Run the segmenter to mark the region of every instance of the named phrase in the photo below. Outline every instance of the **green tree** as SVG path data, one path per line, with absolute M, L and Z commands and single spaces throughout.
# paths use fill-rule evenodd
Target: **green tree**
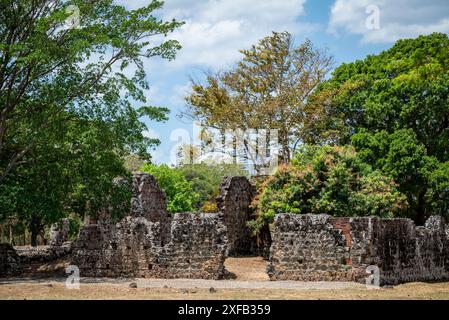
M 193 80 L 192 87 L 193 93 L 186 98 L 188 109 L 186 113 L 189 117 L 200 121 L 206 125 L 220 130 L 274 129 L 278 130 L 279 142 L 281 146 L 280 157 L 283 162 L 290 162 L 291 153 L 302 139 L 303 110 L 311 94 L 325 78 L 332 66 L 333 60 L 325 51 L 315 48 L 309 40 L 296 46 L 292 37 L 288 32 L 278 33 L 274 31 L 271 36 L 264 38 L 247 50 L 242 50 L 243 58 L 235 68 L 219 74 L 208 74 L 205 85 Z
M 34 245 L 39 230 L 72 213 L 96 215 L 101 208 L 110 207 L 119 209 L 116 213 L 123 212 L 124 199 L 129 197 L 129 190 L 121 183 L 114 183 L 114 177 L 129 178 L 123 162 L 125 156 L 136 155 L 141 159 L 150 160 L 148 149 L 160 141 L 145 138 L 141 133 L 147 129 L 142 117 L 158 121 L 166 121 L 168 109 L 147 105 L 144 91 L 149 88 L 144 67 L 144 60 L 156 57 L 172 60 L 180 46 L 175 40 L 164 40 L 166 36 L 182 24 L 176 21 L 163 21 L 157 17 L 157 10 L 162 8 L 163 2 L 154 0 L 144 7 L 130 11 L 110 0 L 89 1 L 7 0 L 0 3 L 0 219 L 13 216 L 30 228 Z M 79 26 L 66 27 L 65 23 L 73 11 L 73 4 L 79 11 Z
M 393 178 L 399 183 L 401 191 L 407 195 L 410 205 L 408 216 L 414 219 L 419 224 L 423 224 L 428 216 L 435 212 L 442 212 L 444 208 L 436 208 L 437 204 L 444 205 L 437 193 L 442 191 L 438 186 L 444 185 L 445 174 L 442 164 L 449 160 L 449 39 L 447 34 L 436 33 L 428 36 L 421 36 L 416 39 L 400 40 L 391 49 L 356 62 L 342 65 L 335 70 L 331 79 L 322 85 L 312 98 L 306 114 L 308 119 L 313 119 L 314 124 L 309 127 L 309 141 L 323 143 L 330 136 L 338 137 L 338 141 L 344 144 L 352 141 L 364 160 Z M 438 179 L 437 174 L 443 174 Z
M 392 179 L 384 176 L 378 171 L 372 170 L 371 166 L 365 163 L 359 159 L 353 147 L 347 146 L 343 147 L 331 146 L 303 146 L 295 156 L 291 164 L 282 166 L 260 186 L 260 192 L 253 205 L 257 210 L 259 218 L 253 225 L 256 229 L 268 222 L 272 222 L 277 213 L 295 213 L 300 214 L 313 213 L 317 214 L 326 213 L 335 216 L 362 216 L 371 215 L 383 217 L 392 217 L 401 216 L 407 206 L 406 197 L 397 190 L 397 186 Z
M 243 169 L 241 165 L 235 164 L 216 164 L 212 165 L 202 164 L 194 164 L 190 165 L 182 165 L 179 169 L 187 180 L 191 183 L 193 191 L 198 195 L 193 204 L 195 210 L 202 211 L 203 207 L 206 203 L 210 206 L 215 204 L 215 199 L 218 195 L 220 186 L 224 178 L 224 177 L 241 176 L 249 177 L 249 173 Z
M 0 183 L 18 166 L 29 160 L 24 157 L 43 139 L 47 133 L 67 124 L 71 117 L 78 116 L 85 119 L 110 121 L 122 125 L 123 130 L 129 130 L 139 117 L 148 115 L 152 118 L 163 119 L 168 110 L 145 105 L 136 110 L 128 100 L 133 99 L 139 103 L 146 103 L 144 92 L 148 87 L 143 60 L 154 57 L 172 59 L 180 46 L 175 40 L 163 41 L 155 45 L 151 39 L 171 32 L 182 24 L 176 21 L 161 21 L 154 12 L 162 7 L 163 2 L 155 0 L 145 7 L 130 11 L 114 4 L 112 0 L 87 1 L 7 0 L 0 3 Z M 79 10 L 79 27 L 66 27 L 65 23 L 72 13 L 73 5 Z M 140 144 L 130 139 L 127 147 L 134 152 L 146 152 L 147 143 Z M 136 71 L 130 76 L 126 73 L 131 70 Z
M 141 171 L 153 175 L 156 179 L 159 185 L 165 192 L 168 202 L 167 207 L 169 211 L 173 213 L 180 212 L 188 212 L 193 211 L 195 202 L 197 201 L 198 195 L 194 191 L 190 182 L 186 180 L 182 172 L 177 168 L 172 168 L 164 164 L 159 166 L 152 164 L 145 164 L 141 169 Z
M 129 175 L 123 166 L 123 161 L 118 152 L 119 138 L 107 124 L 79 119 L 72 119 L 68 126 L 57 132 L 50 133 L 46 136 L 48 143 L 37 144 L 26 156 L 30 160 L 20 166 L 11 174 L 6 177 L 0 190 L 0 197 L 9 199 L 8 207 L 2 210 L 3 218 L 14 216 L 18 221 L 27 225 L 31 233 L 32 246 L 36 244 L 37 235 L 43 231 L 45 227 L 50 225 L 67 216 L 71 213 L 75 213 L 80 217 L 87 215 L 95 216 L 102 208 L 109 207 L 116 210 L 112 211 L 113 215 L 125 212 L 120 206 L 124 203 L 128 203 L 130 198 L 129 190 L 124 186 L 113 183 L 114 178 L 120 176 L 129 179 Z

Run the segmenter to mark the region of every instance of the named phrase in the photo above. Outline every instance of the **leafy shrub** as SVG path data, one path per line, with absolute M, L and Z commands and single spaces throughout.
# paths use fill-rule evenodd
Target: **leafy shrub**
M 140 171 L 153 175 L 156 179 L 160 187 L 164 190 L 167 197 L 168 204 L 167 205 L 168 210 L 172 213 L 194 211 L 194 208 L 193 204 L 197 201 L 198 194 L 193 191 L 192 184 L 188 181 L 187 181 L 184 175 L 179 168 L 171 168 L 164 164 L 159 166 L 152 164 L 145 164 Z
M 449 217 L 449 205 L 448 201 L 449 195 L 449 162 L 445 162 L 440 164 L 436 170 L 430 174 L 430 181 L 429 188 L 426 195 L 426 199 L 430 204 L 430 210 L 432 214 L 436 214 L 444 216 Z
M 213 165 L 201 164 L 193 164 L 191 165 L 185 165 L 179 168 L 184 176 L 192 185 L 194 192 L 199 195 L 194 202 L 193 207 L 194 205 L 195 210 L 200 210 L 204 212 L 215 212 L 209 210 L 216 210 L 210 206 L 212 205 L 216 206 L 215 199 L 218 195 L 220 186 L 224 177 L 241 176 L 249 177 L 249 173 L 243 169 L 241 165 L 233 164 L 217 164 Z
M 265 222 L 271 222 L 277 213 L 295 213 L 299 214 L 312 213 L 325 213 L 335 216 L 360 216 L 373 215 L 383 217 L 391 217 L 401 215 L 407 205 L 406 197 L 397 190 L 397 186 L 392 179 L 381 175 L 378 171 L 373 171 L 371 167 L 360 160 L 352 147 L 320 146 L 304 146 L 297 154 L 290 165 L 281 166 L 274 175 L 270 177 L 261 185 L 258 196 L 253 205 L 258 210 L 259 221 L 253 223 L 253 227 L 258 228 Z
M 205 213 L 213 213 L 218 212 L 218 208 L 216 202 L 208 201 L 206 201 L 203 206 L 201 211 Z

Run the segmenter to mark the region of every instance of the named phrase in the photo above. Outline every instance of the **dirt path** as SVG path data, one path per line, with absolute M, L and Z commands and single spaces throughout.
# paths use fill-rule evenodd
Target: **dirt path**
M 246 299 L 449 299 L 449 282 L 433 284 L 414 283 L 403 285 L 388 289 L 369 290 L 363 285 L 350 282 L 310 282 L 288 281 L 269 281 L 266 271 L 266 262 L 258 257 L 246 257 L 242 258 L 228 258 L 225 263 L 227 270 L 235 275 L 235 279 L 223 280 L 177 279 L 137 279 L 81 278 L 80 290 L 72 290 L 65 288 L 66 277 L 53 277 L 43 276 L 55 271 L 53 267 L 48 270 L 44 268 L 40 278 L 35 276 L 11 279 L 0 279 L 0 299 L 152 299 L 235 299 L 239 300 Z M 130 288 L 130 283 L 135 283 L 138 288 Z
M 155 300 L 159 299 L 170 300 L 174 299 L 179 300 L 213 299 L 224 300 L 267 299 L 301 299 L 305 300 L 330 299 L 442 299 L 449 300 L 449 283 L 429 284 L 417 283 L 402 285 L 389 289 L 369 290 L 362 286 L 336 289 L 312 289 L 308 288 L 284 289 L 233 289 L 213 288 L 184 288 L 151 288 L 145 287 L 129 288 L 129 282 L 118 285 L 102 283 L 94 284 L 83 283 L 79 290 L 68 290 L 63 283 L 56 282 L 40 283 L 6 283 L 0 284 L 0 300 L 12 299 L 16 300 L 67 299 L 144 299 Z
M 129 288 L 129 284 L 133 282 L 136 283 L 138 288 L 147 289 L 208 289 L 212 288 L 217 289 L 252 289 L 259 290 L 270 289 L 274 290 L 307 289 L 313 289 L 317 290 L 322 289 L 334 290 L 364 287 L 359 284 L 348 282 L 309 282 L 287 281 L 270 281 L 266 271 L 266 262 L 260 257 L 240 257 L 238 258 L 228 258 L 225 263 L 226 269 L 233 275 L 233 279 L 221 280 L 183 279 L 145 279 L 141 278 L 137 279 L 82 278 L 80 282 L 82 287 L 97 288 L 104 288 L 108 287 L 112 290 Z M 64 286 L 66 279 L 65 277 L 41 278 L 29 277 L 27 278 L 18 278 L 6 280 L 0 280 L 0 287 L 6 285 L 21 286 L 34 285 L 56 287 Z
M 236 258 L 230 257 L 225 260 L 225 266 L 228 271 L 232 273 L 236 276 L 235 280 L 254 281 L 268 281 L 269 278 L 266 272 L 267 262 L 262 259 L 262 257 L 240 257 Z
M 288 290 L 292 289 L 323 290 L 330 290 L 351 289 L 366 288 L 363 285 L 351 282 L 311 282 L 289 281 L 254 281 L 232 280 L 214 280 L 192 279 L 122 279 L 100 278 L 82 278 L 80 281 L 80 287 L 92 287 L 129 288 L 130 283 L 136 283 L 138 288 L 151 289 L 165 289 L 169 288 L 178 289 L 207 289 L 211 288 L 220 289 L 277 289 Z M 4 286 L 24 286 L 29 285 L 50 286 L 65 286 L 66 278 L 48 279 L 32 279 L 22 278 L 20 279 L 6 279 L 0 281 L 0 288 Z

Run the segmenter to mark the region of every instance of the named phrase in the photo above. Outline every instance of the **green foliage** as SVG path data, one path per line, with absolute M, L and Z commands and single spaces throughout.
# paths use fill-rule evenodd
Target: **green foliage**
M 48 225 L 72 213 L 97 215 L 99 209 L 108 206 L 116 208 L 114 216 L 119 217 L 130 195 L 122 185 L 114 184 L 113 179 L 118 176 L 130 178 L 122 160 L 131 153 L 145 160 L 150 158 L 148 150 L 160 141 L 144 137 L 142 133 L 147 128 L 142 118 L 158 121 L 167 120 L 168 109 L 147 105 L 145 91 L 149 89 L 143 61 L 156 57 L 171 60 L 180 48 L 180 44 L 165 37 L 183 24 L 174 20 L 164 21 L 157 17 L 164 2 L 153 0 L 144 7 L 132 11 L 115 4 L 112 0 L 82 1 L 7 0 L 0 2 L 0 81 L 2 88 L 0 92 L 0 219 L 14 217 L 28 226 L 34 235 Z M 64 27 L 69 14 L 66 10 L 70 5 L 77 5 L 80 13 L 79 26 L 74 28 Z
M 105 124 L 73 118 L 69 125 L 65 129 L 47 135 L 49 144 L 40 144 L 31 150 L 28 156 L 30 161 L 17 168 L 15 172 L 7 177 L 0 186 L 0 197 L 8 199 L 6 211 L 2 211 L 4 218 L 12 216 L 26 223 L 33 233 L 37 233 L 44 228 L 73 213 L 81 217 L 87 215 L 96 216 L 101 208 L 111 207 L 113 217 L 119 217 L 128 211 L 124 204 L 129 205 L 130 195 L 129 189 L 122 184 L 114 183 L 114 178 L 121 176 L 129 180 L 129 173 L 124 169 L 122 159 L 116 151 L 117 137 Z M 76 136 L 78 141 L 73 142 Z
M 213 212 L 217 210 L 215 200 L 218 195 L 219 189 L 224 177 L 231 176 L 249 176 L 248 172 L 243 169 L 240 165 L 228 164 L 223 164 L 211 165 L 201 164 L 185 165 L 176 168 L 172 168 L 166 165 L 157 166 L 152 164 L 145 164 L 140 171 L 152 174 L 156 178 L 159 184 L 165 191 L 167 198 L 169 211 L 173 213 L 178 212 L 196 211 Z
M 69 240 L 74 241 L 77 239 L 79 231 L 81 228 L 83 224 L 83 222 L 80 218 L 79 216 L 73 215 L 75 216 L 69 217 L 69 236 L 68 234 Z
M 289 162 L 295 146 L 302 137 L 302 130 L 304 118 L 303 110 L 311 94 L 326 77 L 333 64 L 333 59 L 326 51 L 316 48 L 310 40 L 306 40 L 297 46 L 291 34 L 287 32 L 274 32 L 270 35 L 263 38 L 246 50 L 241 50 L 242 58 L 235 67 L 220 73 L 215 74 L 207 73 L 205 83 L 193 81 L 192 86 L 192 92 L 186 99 L 188 108 L 187 115 L 213 128 L 226 129 L 240 129 L 269 128 L 278 130 L 278 138 L 280 146 L 279 155 L 282 161 Z
M 326 137 L 339 132 L 337 140 L 342 144 L 352 142 L 360 153 L 362 159 L 393 178 L 399 183 L 401 191 L 407 195 L 410 205 L 408 215 L 421 225 L 427 216 L 435 212 L 442 212 L 442 207 L 435 208 L 437 193 L 443 191 L 435 187 L 444 184 L 440 179 L 446 179 L 446 174 L 436 180 L 436 175 L 443 173 L 440 164 L 449 161 L 449 39 L 447 34 L 436 33 L 428 36 L 421 36 L 415 39 L 400 40 L 391 49 L 356 62 L 342 65 L 335 70 L 331 79 L 323 84 L 310 101 L 316 100 L 314 106 L 321 105 L 319 116 L 313 118 L 315 122 L 310 138 L 315 142 L 325 142 Z M 315 108 L 310 108 L 309 116 L 316 114 Z
M 198 195 L 194 191 L 191 183 L 187 181 L 180 169 L 176 168 L 171 168 L 164 164 L 159 166 L 152 164 L 145 164 L 141 169 L 141 171 L 153 175 L 156 179 L 159 185 L 165 192 L 168 203 L 167 207 L 169 211 L 173 213 L 180 212 L 186 212 L 193 211 L 194 207 L 193 204 L 197 201 Z
M 113 0 L 100 0 L 93 3 L 79 0 L 54 2 L 50 5 L 47 1 L 9 0 L 1 3 L 0 18 L 1 57 L 0 82 L 5 89 L 0 92 L 0 182 L 18 166 L 36 145 L 43 142 L 47 133 L 62 129 L 74 116 L 93 121 L 113 122 L 118 134 L 125 139 L 127 149 L 132 153 L 146 154 L 147 147 L 157 141 L 145 139 L 141 131 L 147 127 L 138 118 L 147 116 L 158 121 L 166 120 L 167 108 L 147 106 L 144 91 L 149 88 L 143 63 L 144 59 L 160 57 L 172 60 L 180 45 L 173 40 L 150 41 L 157 35 L 166 35 L 183 24 L 176 21 L 162 21 L 155 16 L 155 11 L 162 7 L 162 1 L 153 0 L 145 7 L 130 11 L 121 6 L 114 5 Z M 69 15 L 65 10 L 71 5 L 76 5 L 80 12 L 80 25 L 75 28 L 65 28 L 65 22 Z M 131 98 L 143 106 L 131 106 Z M 20 37 L 16 36 L 17 29 L 24 31 Z
M 438 165 L 438 167 L 430 174 L 429 179 L 429 188 L 426 197 L 430 203 L 429 205 L 432 213 L 442 215 L 447 217 L 445 218 L 449 218 L 449 201 L 448 203 L 449 195 L 449 162 L 445 162 Z
M 224 177 L 241 176 L 249 177 L 249 173 L 243 169 L 241 165 L 231 164 L 217 164 L 213 165 L 201 164 L 194 164 L 192 165 L 185 165 L 179 168 L 185 177 L 191 184 L 194 191 L 198 196 L 193 204 L 195 210 L 203 211 L 204 206 L 207 202 L 208 205 L 206 209 L 209 211 L 213 211 L 213 204 L 215 203 L 215 199 L 218 195 L 219 189 Z
M 291 164 L 280 167 L 274 175 L 270 177 L 262 184 L 259 195 L 254 204 L 260 218 L 254 223 L 252 227 L 262 226 L 264 222 L 271 222 L 277 213 L 295 213 L 299 214 L 312 213 L 325 213 L 335 216 L 358 216 L 373 215 L 383 217 L 389 217 L 400 216 L 408 205 L 405 196 L 398 191 L 395 183 L 390 178 L 383 176 L 377 171 L 373 171 L 370 166 L 361 161 L 352 147 L 310 146 L 304 146 L 295 156 Z

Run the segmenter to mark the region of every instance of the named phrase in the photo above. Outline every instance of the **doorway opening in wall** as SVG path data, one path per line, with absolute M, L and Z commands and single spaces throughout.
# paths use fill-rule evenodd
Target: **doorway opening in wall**
M 227 271 L 231 274 L 231 278 L 236 280 L 245 281 L 268 281 L 269 279 L 267 272 L 267 261 L 260 256 L 241 256 L 237 257 L 228 257 L 225 261 L 225 267 Z

